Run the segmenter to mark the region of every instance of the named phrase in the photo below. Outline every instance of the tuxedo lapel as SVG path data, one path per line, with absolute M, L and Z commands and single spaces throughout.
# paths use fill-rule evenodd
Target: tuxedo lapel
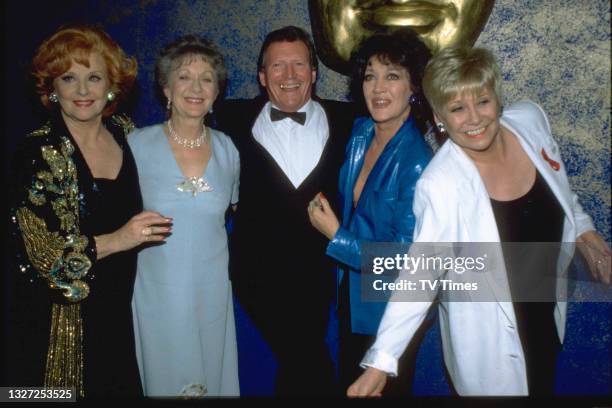
M 247 134 L 250 134 L 249 144 L 252 144 L 254 149 L 258 151 L 260 156 L 278 171 L 276 171 L 282 178 L 284 183 L 291 187 L 291 189 L 296 190 L 300 189 L 309 183 L 311 178 L 314 177 L 322 163 L 326 163 L 329 155 L 334 155 L 335 147 L 335 138 L 332 137 L 332 129 L 333 119 L 330 119 L 330 115 L 323 104 L 319 101 L 318 101 L 324 108 L 329 128 L 330 135 L 326 141 L 316 166 L 312 170 L 300 184 L 299 186 L 295 187 L 278 163 L 266 148 L 256 140 L 252 130 L 255 122 L 261 113 L 265 106 L 266 100 L 260 99 L 262 100 L 255 100 L 258 102 L 251 121 L 249 121 L 250 127 Z

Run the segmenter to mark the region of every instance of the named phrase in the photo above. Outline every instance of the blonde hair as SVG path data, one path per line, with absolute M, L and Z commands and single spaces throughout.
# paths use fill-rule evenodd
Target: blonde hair
M 483 48 L 461 47 L 449 47 L 440 51 L 431 59 L 426 68 L 423 80 L 423 88 L 426 97 L 435 112 L 440 112 L 445 104 L 454 97 L 465 92 L 474 94 L 486 89 L 492 90 L 501 110 L 502 102 L 501 74 L 493 54 L 488 50 Z
M 72 25 L 74 26 L 63 27 L 40 45 L 32 62 L 32 74 L 35 80 L 36 90 L 44 106 L 50 109 L 53 104 L 49 101 L 48 96 L 53 90 L 53 80 L 71 68 L 72 61 L 88 67 L 91 52 L 99 52 L 105 62 L 110 84 L 110 88 L 117 96 L 114 100 L 108 103 L 103 112 L 104 116 L 112 114 L 116 108 L 118 103 L 130 90 L 137 74 L 137 64 L 135 58 L 128 58 L 122 49 L 113 41 L 109 35 L 100 29 L 86 25 Z

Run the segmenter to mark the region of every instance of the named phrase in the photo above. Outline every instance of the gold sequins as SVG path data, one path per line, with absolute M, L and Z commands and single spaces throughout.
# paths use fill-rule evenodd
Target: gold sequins
M 45 220 L 38 217 L 27 207 L 20 207 L 17 211 L 17 221 L 21 230 L 27 254 L 30 261 L 42 276 L 48 280 L 49 286 L 53 289 L 61 289 L 69 302 L 80 302 L 89 295 L 89 285 L 79 280 L 86 276 L 92 265 L 91 261 L 83 252 L 87 245 L 88 241 L 86 237 L 81 237 L 69 234 L 69 239 L 65 239 L 57 232 L 49 232 Z M 64 252 L 72 246 L 73 250 L 64 256 Z
M 111 119 L 113 123 L 119 126 L 121 126 L 126 136 L 130 133 L 135 129 L 135 125 L 129 117 L 122 115 L 113 115 Z
M 45 160 L 49 165 L 53 178 L 59 181 L 63 180 L 66 174 L 66 160 L 57 150 L 50 146 L 44 146 L 40 149 L 42 150 L 42 155 Z
M 71 252 L 64 257 L 64 261 L 65 273 L 66 277 L 70 279 L 80 279 L 84 277 L 92 266 L 92 264 L 89 258 L 83 254 L 79 252 Z
M 44 386 L 49 388 L 53 387 L 74 388 L 77 395 L 84 398 L 83 375 L 83 351 L 82 347 L 83 331 L 83 325 L 81 317 L 80 304 L 52 304 L 51 327 L 44 382 Z
M 37 137 L 49 135 L 48 134 L 52 131 L 48 123 L 40 128 L 28 134 L 28 136 L 32 136 Z
M 49 232 L 44 220 L 36 216 L 31 210 L 26 207 L 21 207 L 16 211 L 17 218 L 22 234 L 27 254 L 31 262 L 38 271 L 44 276 L 48 276 L 52 270 L 57 268 L 63 253 L 65 242 L 58 232 Z

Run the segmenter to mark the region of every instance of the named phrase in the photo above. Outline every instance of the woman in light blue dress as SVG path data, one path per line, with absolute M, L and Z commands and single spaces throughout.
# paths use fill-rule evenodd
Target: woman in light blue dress
M 167 99 L 169 118 L 167 122 L 138 130 L 130 134 L 128 140 L 136 160 L 145 209 L 161 212 L 173 218 L 172 233 L 163 245 L 150 245 L 139 253 L 133 305 L 137 357 L 145 396 L 239 396 L 236 337 L 230 281 L 228 275 L 228 251 L 225 215 L 227 209 L 238 202 L 239 159 L 237 149 L 227 135 L 204 126 L 204 119 L 227 79 L 222 56 L 210 42 L 195 36 L 185 36 L 165 48 L 157 63 L 158 83 Z

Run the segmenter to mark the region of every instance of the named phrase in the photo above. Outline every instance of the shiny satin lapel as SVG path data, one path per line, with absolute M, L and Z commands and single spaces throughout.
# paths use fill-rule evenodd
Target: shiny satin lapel
M 369 120 L 364 122 L 359 130 L 355 132 L 356 134 L 351 142 L 352 144 L 349 155 L 347 155 L 347 160 L 350 160 L 345 188 L 345 194 L 342 223 L 343 227 L 348 228 L 350 223 L 354 196 L 353 191 L 354 187 L 363 165 L 365 158 L 365 153 L 373 135 L 373 123 Z M 365 191 L 365 184 L 363 190 Z

